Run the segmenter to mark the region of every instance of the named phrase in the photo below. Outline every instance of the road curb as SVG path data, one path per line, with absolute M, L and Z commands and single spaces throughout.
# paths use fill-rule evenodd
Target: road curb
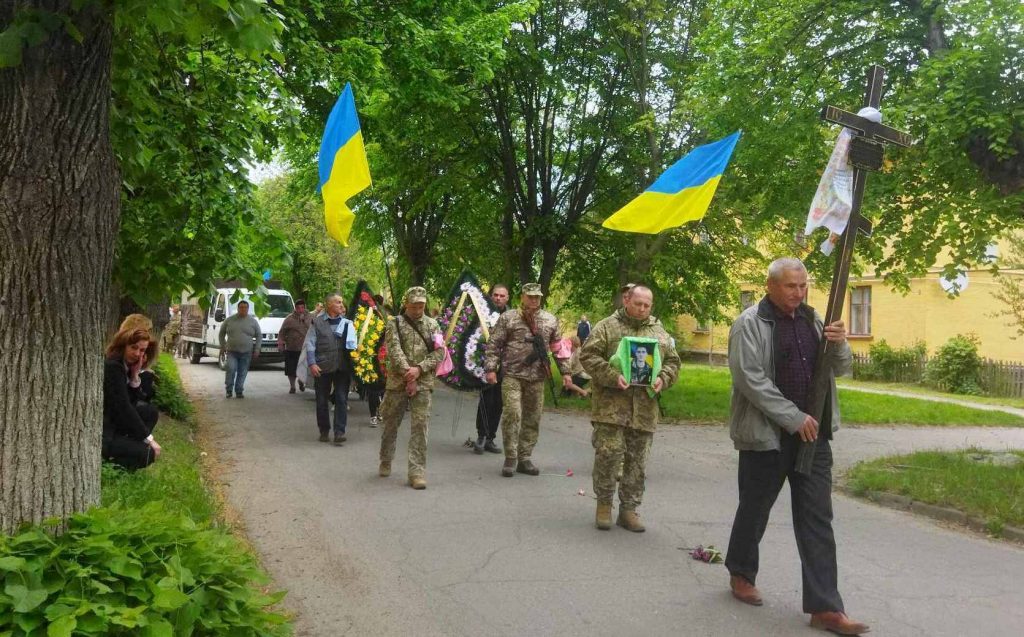
M 993 536 L 985 520 L 974 518 L 959 510 L 917 501 L 905 496 L 870 490 L 860 494 L 843 485 L 837 485 L 836 489 L 849 496 L 861 499 L 865 499 L 875 504 L 891 509 L 908 512 L 944 522 L 954 523 L 993 538 L 1024 544 L 1024 529 L 1008 525 L 1004 526 L 999 535 Z

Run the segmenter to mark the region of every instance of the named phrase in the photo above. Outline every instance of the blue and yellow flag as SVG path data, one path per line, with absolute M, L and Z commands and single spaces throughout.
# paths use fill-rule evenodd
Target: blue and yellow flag
M 330 236 L 346 247 L 355 215 L 347 206 L 347 200 L 371 185 L 370 174 L 351 86 L 347 82 L 344 89 L 329 115 L 320 147 L 319 160 L 319 188 L 323 196 L 325 208 L 325 225 Z
M 603 227 L 620 231 L 654 234 L 704 217 L 740 135 L 738 131 L 727 137 L 696 148 L 666 170 L 647 190 L 604 221 Z

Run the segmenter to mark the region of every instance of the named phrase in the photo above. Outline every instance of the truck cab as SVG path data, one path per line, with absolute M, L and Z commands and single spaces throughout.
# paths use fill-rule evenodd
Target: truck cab
M 283 321 L 294 309 L 293 300 L 289 292 L 279 289 L 268 289 L 264 301 L 270 307 L 260 310 L 251 298 L 251 291 L 241 288 L 217 288 L 211 295 L 209 304 L 205 312 L 198 309 L 198 304 L 191 304 L 189 314 L 183 313 L 183 337 L 190 342 L 190 357 L 193 363 L 199 362 L 203 356 L 212 356 L 217 358 L 222 369 L 226 362 L 225 354 L 220 350 L 219 337 L 224 320 L 237 312 L 237 305 L 242 299 L 249 301 L 252 314 L 256 317 L 261 328 L 262 344 L 258 361 L 266 363 L 281 362 L 285 356 L 277 348 L 277 338 Z M 186 332 L 184 322 L 191 318 L 190 329 Z M 237 291 L 241 297 L 232 301 Z

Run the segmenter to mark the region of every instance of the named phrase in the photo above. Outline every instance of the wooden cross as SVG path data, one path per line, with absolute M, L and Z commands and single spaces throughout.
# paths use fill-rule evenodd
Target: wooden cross
M 854 168 L 851 209 L 848 224 L 839 241 L 831 288 L 824 320 L 826 326 L 841 319 L 857 235 L 871 236 L 871 222 L 859 215 L 868 171 L 879 169 L 882 164 L 885 142 L 906 147 L 912 145 L 912 138 L 906 133 L 832 106 L 824 106 L 821 119 L 850 128 L 855 135 L 851 141 L 849 161 Z M 825 413 L 832 408 L 828 400 L 831 387 L 831 370 L 837 347 L 822 336 L 818 352 L 809 397 L 809 413 L 820 423 L 825 422 Z M 868 72 L 864 106 L 879 109 L 885 72 L 882 67 L 875 65 Z M 816 442 L 801 443 L 795 467 L 798 472 L 810 475 Z M 831 428 L 819 431 L 819 437 L 831 438 Z

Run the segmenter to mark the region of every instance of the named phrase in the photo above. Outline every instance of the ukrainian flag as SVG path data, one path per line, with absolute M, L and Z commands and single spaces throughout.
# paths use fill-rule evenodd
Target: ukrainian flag
M 323 196 L 325 208 L 325 225 L 330 236 L 346 247 L 355 216 L 346 203 L 348 199 L 371 185 L 370 174 L 351 86 L 347 82 L 344 90 L 329 115 L 320 147 L 319 160 L 319 188 Z
M 654 234 L 704 217 L 740 135 L 738 131 L 727 137 L 696 148 L 670 167 L 643 193 L 604 221 L 603 227 L 621 231 Z

